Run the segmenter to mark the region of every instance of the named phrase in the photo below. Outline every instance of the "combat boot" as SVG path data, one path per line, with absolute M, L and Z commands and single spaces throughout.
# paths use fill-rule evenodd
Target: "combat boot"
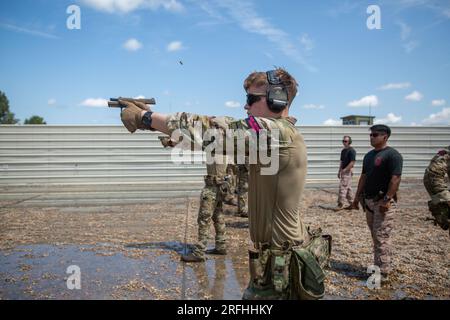
M 228 196 L 230 197 L 226 197 L 223 202 L 228 205 L 237 206 L 238 204 L 236 198 L 232 196 Z
M 389 274 L 387 273 L 383 272 L 381 273 L 381 277 L 380 281 L 381 285 L 388 285 L 390 283 Z
M 206 259 L 202 256 L 197 255 L 192 253 L 188 254 L 181 255 L 181 256 L 180 260 L 186 262 L 204 262 L 205 260 Z
M 239 214 L 240 217 L 248 218 L 249 216 L 248 215 L 248 211 L 241 211 Z
M 215 249 L 210 249 L 206 251 L 207 254 L 218 255 L 225 255 L 227 254 L 227 250 L 225 249 L 221 249 L 213 248 Z

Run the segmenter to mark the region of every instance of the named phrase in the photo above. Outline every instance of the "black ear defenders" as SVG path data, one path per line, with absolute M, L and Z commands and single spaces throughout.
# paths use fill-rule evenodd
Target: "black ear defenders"
M 267 78 L 269 85 L 266 94 L 266 98 L 268 106 L 270 110 L 277 113 L 281 112 L 284 108 L 288 106 L 288 93 L 287 89 L 283 84 L 280 78 L 276 74 L 276 70 L 266 71 Z

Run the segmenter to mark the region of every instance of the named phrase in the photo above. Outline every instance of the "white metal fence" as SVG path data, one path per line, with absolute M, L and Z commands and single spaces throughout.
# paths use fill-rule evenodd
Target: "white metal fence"
M 1 125 L 0 130 L 0 187 L 33 185 L 37 186 L 66 185 L 147 183 L 164 186 L 164 190 L 188 188 L 193 185 L 201 185 L 205 167 L 201 164 L 180 164 L 171 162 L 170 152 L 161 146 L 156 133 L 141 132 L 131 135 L 121 126 L 72 126 L 48 125 L 44 126 L 30 125 Z M 356 175 L 360 175 L 362 158 L 370 148 L 367 126 L 299 126 L 298 130 L 303 134 L 308 150 L 308 180 L 326 180 L 335 179 L 338 170 L 342 136 L 349 135 L 353 138 L 353 146 L 357 152 Z M 439 148 L 450 144 L 450 127 L 393 127 L 389 145 L 397 149 L 404 156 L 404 177 L 421 177 L 430 160 Z

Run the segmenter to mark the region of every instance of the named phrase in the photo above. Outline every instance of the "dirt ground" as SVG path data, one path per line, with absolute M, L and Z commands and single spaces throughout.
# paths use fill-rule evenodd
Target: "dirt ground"
M 179 255 L 190 247 L 196 241 L 198 198 L 178 198 L 144 205 L 24 208 L 7 201 L 0 201 L 0 299 L 239 299 L 248 282 L 247 250 L 249 238 L 247 220 L 234 215 L 235 207 L 225 205 L 229 252 L 227 256 L 208 256 L 206 263 L 186 264 L 179 261 Z M 304 221 L 313 227 L 320 227 L 334 238 L 331 265 L 327 272 L 325 299 L 450 299 L 450 234 L 431 223 L 426 205 L 428 196 L 420 184 L 402 187 L 399 196 L 399 207 L 395 220 L 395 228 L 392 235 L 394 271 L 390 283 L 380 289 L 369 289 L 366 284 L 368 276 L 367 267 L 372 264 L 372 242 L 363 211 L 344 211 L 337 213 L 318 206 L 334 206 L 337 196 L 337 187 L 306 188 L 302 201 L 302 213 Z M 69 290 L 66 283 L 70 274 L 66 272 L 69 265 L 78 265 L 81 271 L 81 290 Z M 211 237 L 210 248 L 214 244 Z

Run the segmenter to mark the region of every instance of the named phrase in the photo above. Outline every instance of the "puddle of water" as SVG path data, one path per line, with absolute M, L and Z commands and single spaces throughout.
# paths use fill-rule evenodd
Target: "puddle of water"
M 132 245 L 118 249 L 104 246 L 83 246 L 67 245 L 63 246 L 41 245 L 20 246 L 8 251 L 0 251 L 0 274 L 2 285 L 0 289 L 0 298 L 5 299 L 183 299 L 241 299 L 242 291 L 232 261 L 221 258 L 209 259 L 203 264 L 185 264 L 179 261 L 179 253 L 184 252 L 184 244 L 176 242 L 163 242 Z M 70 275 L 65 272 L 70 265 L 79 265 L 81 273 L 81 290 L 68 290 L 66 281 Z
M 10 250 L 0 251 L 0 299 L 7 299 L 189 299 L 211 299 L 216 300 L 241 299 L 243 291 L 247 285 L 248 275 L 245 256 L 233 255 L 222 257 L 209 256 L 205 263 L 182 263 L 179 255 L 185 252 L 185 245 L 180 242 L 171 242 L 155 242 L 132 244 L 123 246 L 100 244 L 94 246 L 84 245 L 36 245 L 20 246 Z M 366 291 L 366 279 L 360 279 L 361 272 L 344 265 L 335 264 L 333 265 L 344 277 L 333 277 L 329 280 L 337 287 L 341 281 L 353 279 L 351 292 L 332 292 L 336 295 L 326 294 L 323 300 L 370 299 L 372 295 L 370 290 Z M 68 290 L 67 279 L 71 275 L 65 272 L 70 265 L 79 266 L 81 273 L 81 290 Z M 386 298 L 395 299 L 408 299 L 408 295 L 401 285 L 394 289 L 384 289 Z M 436 299 L 432 295 L 424 299 Z

